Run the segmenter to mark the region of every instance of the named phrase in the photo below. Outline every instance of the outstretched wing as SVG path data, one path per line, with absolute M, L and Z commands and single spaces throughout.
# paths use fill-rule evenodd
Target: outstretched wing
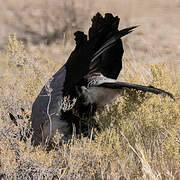
M 125 88 L 139 90 L 145 92 L 150 92 L 156 94 L 161 94 L 167 96 L 168 96 L 173 99 L 174 99 L 172 94 L 164 90 L 156 88 L 152 86 L 148 86 L 133 84 L 128 83 L 124 82 L 120 82 L 119 81 L 115 82 L 105 82 L 96 86 L 101 87 L 113 89 L 121 89 Z
M 89 77 L 89 82 L 87 87 L 83 86 L 81 87 L 82 91 L 82 94 L 85 100 L 83 105 L 94 104 L 102 106 L 109 103 L 116 97 L 121 94 L 122 91 L 128 88 L 129 89 L 134 89 L 140 91 L 146 92 L 150 92 L 156 94 L 160 94 L 165 96 L 169 96 L 170 98 L 174 99 L 172 94 L 164 90 L 156 88 L 152 86 L 148 86 L 133 84 L 122 82 L 112 79 L 105 77 L 101 74 L 93 74 L 95 75 L 90 78 Z

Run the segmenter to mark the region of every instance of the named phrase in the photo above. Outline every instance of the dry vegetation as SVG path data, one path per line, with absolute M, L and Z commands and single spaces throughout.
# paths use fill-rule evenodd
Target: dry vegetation
M 178 34 L 179 32 L 178 23 L 180 4 L 177 0 L 172 5 L 168 0 L 146 1 L 121 1 L 113 0 L 112 2 L 99 0 L 95 5 L 92 1 L 84 5 L 83 11 L 79 11 L 82 7 L 81 1 L 79 0 L 74 4 L 70 0 L 59 4 L 57 0 L 46 0 L 46 6 L 41 6 L 44 1 L 28 1 L 20 3 L 13 3 L 16 1 L 6 0 L 0 8 L 5 7 L 9 7 L 8 12 L 0 11 L 6 14 L 4 21 L 8 22 L 4 28 L 13 28 L 13 30 L 3 32 L 16 33 L 8 38 L 8 34 L 5 34 L 8 44 L 0 53 L 0 179 L 97 179 L 105 179 L 109 180 L 124 179 L 156 179 L 160 180 L 169 179 L 180 179 L 180 102 L 180 86 L 179 67 L 180 55 L 179 46 L 180 40 Z M 79 139 L 74 138 L 69 144 L 63 144 L 61 148 L 57 147 L 53 150 L 47 153 L 40 147 L 35 148 L 30 145 L 30 139 L 25 143 L 20 140 L 20 131 L 25 132 L 28 127 L 28 121 L 25 114 L 20 111 L 22 106 L 29 115 L 32 103 L 43 85 L 56 70 L 64 63 L 73 47 L 73 31 L 77 29 L 88 29 L 90 18 L 99 8 L 101 12 L 110 11 L 121 17 L 122 27 L 129 25 L 140 24 L 143 26 L 133 34 L 128 36 L 124 42 L 126 51 L 123 61 L 123 70 L 119 78 L 125 81 L 141 84 L 150 84 L 156 87 L 164 89 L 174 94 L 175 102 L 168 98 L 150 94 L 139 93 L 132 91 L 127 91 L 114 101 L 112 105 L 106 106 L 105 109 L 97 113 L 95 118 L 101 128 L 101 132 L 91 132 L 96 133 L 95 140 L 85 138 Z M 40 31 L 40 44 L 34 43 L 34 36 L 22 36 L 22 31 L 27 28 L 25 23 L 30 26 L 30 30 L 36 32 Z M 57 31 L 66 35 L 60 36 L 53 42 L 47 46 L 47 39 L 42 39 Z M 18 118 L 18 127 L 11 122 L 8 116 L 8 112 L 15 114 L 22 114 L 24 120 Z M 59 16 L 61 17 L 63 8 L 65 8 L 62 19 L 69 17 L 66 22 L 57 20 Z M 58 4 L 51 7 L 43 13 L 44 8 L 51 3 Z M 27 37 L 27 43 L 23 43 L 18 39 L 23 39 Z M 23 15 L 21 7 L 27 10 Z M 48 17 L 47 25 L 43 18 Z M 37 11 L 31 11 L 32 5 Z M 12 20 L 17 27 L 12 27 Z M 58 141 L 58 133 L 54 141 Z M 71 21 L 75 22 L 72 27 Z M 70 8 L 70 12 L 65 10 Z M 74 14 L 69 13 L 73 10 Z M 38 17 L 38 21 L 34 20 Z

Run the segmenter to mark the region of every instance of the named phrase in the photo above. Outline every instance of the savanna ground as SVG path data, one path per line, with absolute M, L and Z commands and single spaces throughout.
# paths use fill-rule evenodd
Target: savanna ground
M 106 179 L 110 180 L 123 179 L 163 179 L 180 179 L 180 156 L 179 152 L 180 134 L 180 39 L 179 33 L 180 5 L 179 0 L 154 0 L 148 1 L 132 0 L 111 0 L 86 1 L 80 0 L 74 1 L 42 0 L 38 1 L 32 0 L 21 1 L 15 0 L 0 0 L 0 22 L 1 26 L 0 33 L 0 118 L 0 179 L 98 179 Z M 137 30 L 123 39 L 125 52 L 123 60 L 123 69 L 119 77 L 120 80 L 139 84 L 151 85 L 171 92 L 175 98 L 175 102 L 169 98 L 150 94 L 138 93 L 134 91 L 127 91 L 102 111 L 97 113 L 95 117 L 101 128 L 101 132 L 96 132 L 95 140 L 85 138 L 79 139 L 74 138 L 69 144 L 63 144 L 61 148 L 47 152 L 40 147 L 35 148 L 30 145 L 30 139 L 25 143 L 19 140 L 19 131 L 27 129 L 28 119 L 18 119 L 18 127 L 10 121 L 8 113 L 27 115 L 19 109 L 24 108 L 26 113 L 30 114 L 32 104 L 43 85 L 64 63 L 74 47 L 73 32 L 77 30 L 87 31 L 90 24 L 90 18 L 98 11 L 102 13 L 111 12 L 121 17 L 120 28 L 135 25 L 141 25 Z M 58 133 L 54 140 L 58 142 Z

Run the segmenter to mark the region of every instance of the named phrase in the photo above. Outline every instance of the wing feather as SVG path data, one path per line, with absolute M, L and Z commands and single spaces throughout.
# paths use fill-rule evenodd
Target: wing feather
M 148 86 L 133 84 L 128 83 L 124 82 L 117 81 L 115 82 L 104 82 L 101 84 L 97 85 L 98 87 L 102 87 L 114 89 L 124 89 L 122 88 L 134 89 L 139 90 L 145 92 L 150 92 L 156 94 L 160 94 L 168 96 L 173 99 L 174 99 L 173 95 L 170 93 L 164 90 L 156 88 L 152 86 Z

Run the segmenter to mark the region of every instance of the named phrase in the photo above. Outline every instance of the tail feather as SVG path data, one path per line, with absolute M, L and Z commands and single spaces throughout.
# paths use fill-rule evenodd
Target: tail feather
M 117 37 L 115 38 L 120 38 L 134 31 L 135 28 L 139 27 L 139 24 L 138 26 L 134 26 L 120 30 L 118 33 Z
M 101 47 L 94 55 L 91 61 L 92 62 L 96 59 L 102 54 L 109 49 L 117 44 L 117 42 L 113 42 L 115 43 L 112 43 L 105 47 Z
M 93 62 L 94 60 L 107 50 L 114 46 L 118 43 L 118 39 L 119 39 L 124 36 L 132 32 L 133 32 L 134 29 L 138 27 L 139 26 L 131 26 L 133 27 L 126 28 L 121 30 L 115 34 L 109 39 L 103 44 L 105 45 L 102 45 L 100 49 L 97 51 L 96 52 L 93 57 L 91 61 Z

